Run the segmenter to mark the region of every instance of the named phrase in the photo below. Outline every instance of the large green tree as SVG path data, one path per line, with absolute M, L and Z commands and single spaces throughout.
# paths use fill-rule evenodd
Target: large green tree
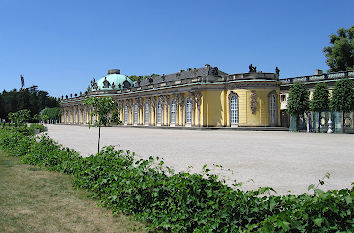
M 333 90 L 330 105 L 331 110 L 335 111 L 342 112 L 342 132 L 344 132 L 344 116 L 345 112 L 349 112 L 354 110 L 354 86 L 353 81 L 347 78 L 345 78 L 337 81 Z
M 110 97 L 89 97 L 84 100 L 83 104 L 86 105 L 91 106 L 93 110 L 91 112 L 91 116 L 98 119 L 93 122 L 89 122 L 90 126 L 98 127 L 99 131 L 98 140 L 98 154 L 100 149 L 100 145 L 101 127 L 104 126 L 108 126 L 114 119 L 114 117 L 118 111 L 118 108 L 116 102 Z M 114 123 L 118 123 L 120 122 L 116 122 Z
M 335 85 L 332 93 L 332 97 L 331 99 L 330 106 L 333 111 L 338 111 L 349 112 L 354 110 L 354 86 L 353 81 L 347 78 L 339 80 L 338 80 Z
M 22 109 L 26 109 L 30 110 L 30 113 L 32 117 L 35 115 L 41 113 L 39 112 L 45 108 L 59 107 L 59 103 L 57 99 L 53 97 L 50 97 L 46 91 L 38 90 L 38 86 L 34 86 L 24 89 L 18 90 L 14 89 L 10 91 L 3 91 L 0 95 L 1 104 L 0 105 L 0 118 L 5 119 L 3 118 L 8 118 L 8 114 L 11 112 L 16 112 Z
M 347 29 L 341 28 L 337 31 L 337 35 L 332 33 L 330 36 L 330 46 L 325 47 L 323 50 L 327 58 L 326 63 L 330 67 L 329 71 L 333 72 L 349 70 L 354 70 L 354 39 L 353 41 L 354 34 L 354 26 L 350 27 L 352 28 Z
M 318 126 L 318 132 L 320 132 L 320 116 L 321 118 L 320 112 L 329 110 L 329 93 L 328 86 L 324 83 L 317 83 L 314 88 L 314 90 L 312 98 L 310 102 L 310 109 L 315 112 L 318 112 L 318 120 L 317 118 Z
M 317 112 L 324 111 L 328 111 L 329 109 L 329 93 L 328 86 L 324 83 L 317 83 L 314 88 L 314 90 L 312 98 L 310 102 L 310 106 L 311 110 Z
M 42 120 L 44 119 L 48 120 L 59 121 L 61 117 L 61 108 L 57 107 L 53 108 L 45 108 L 41 113 Z
M 287 105 L 288 111 L 288 113 L 292 116 L 296 117 L 296 131 L 298 127 L 298 125 L 299 117 L 309 110 L 309 92 L 305 85 L 301 83 L 294 83 L 290 88 L 289 96 Z

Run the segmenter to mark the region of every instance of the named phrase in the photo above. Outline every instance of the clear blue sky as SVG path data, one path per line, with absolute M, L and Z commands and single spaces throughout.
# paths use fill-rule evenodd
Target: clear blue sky
M 281 78 L 313 74 L 316 68 L 326 70 L 325 57 L 322 51 L 323 47 L 328 45 L 329 35 L 341 27 L 348 28 L 354 24 L 354 0 L 329 1 L 325 0 L 287 1 L 241 1 L 177 0 L 151 1 L 85 0 L 0 0 L 0 90 L 7 89 L 20 88 L 20 74 L 24 74 L 26 87 L 34 84 L 56 97 L 85 90 L 93 77 L 98 78 L 106 74 L 108 69 L 119 68 L 122 74 L 129 75 L 167 74 L 191 67 L 201 67 L 208 63 L 228 73 L 240 73 L 248 71 L 248 65 L 252 63 L 264 72 L 274 72 L 275 66 L 279 66 Z

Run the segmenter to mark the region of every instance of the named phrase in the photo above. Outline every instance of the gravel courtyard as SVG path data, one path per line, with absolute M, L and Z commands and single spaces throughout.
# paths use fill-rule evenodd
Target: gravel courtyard
M 212 164 L 222 165 L 224 170 L 217 169 L 213 172 L 224 175 L 230 185 L 236 178 L 236 182 L 243 182 L 242 189 L 255 189 L 260 186 L 269 186 L 274 188 L 278 194 L 285 194 L 289 191 L 294 194 L 306 192 L 309 184 L 316 183 L 329 171 L 331 177 L 322 188 L 327 189 L 335 189 L 349 187 L 354 180 L 354 135 L 330 134 L 316 134 L 281 132 L 242 131 L 212 130 L 185 130 L 115 127 L 101 128 L 101 145 L 118 145 L 119 149 L 134 151 L 140 157 L 147 158 L 152 155 L 164 158 L 166 165 L 172 167 L 177 171 L 188 169 L 193 172 L 200 172 L 205 163 L 213 170 Z M 48 133 L 50 137 L 67 147 L 72 148 L 80 152 L 83 157 L 97 152 L 97 145 L 98 129 L 81 126 L 57 125 L 48 125 Z M 225 170 L 232 169 L 232 173 Z

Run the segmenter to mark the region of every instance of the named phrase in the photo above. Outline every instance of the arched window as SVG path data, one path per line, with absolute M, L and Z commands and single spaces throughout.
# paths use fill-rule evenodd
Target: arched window
M 187 98 L 186 103 L 186 124 L 191 124 L 192 122 L 192 102 L 191 98 Z
M 170 122 L 171 124 L 175 124 L 176 122 L 176 103 L 175 99 L 172 99 L 171 103 L 171 107 Z
M 127 124 L 128 122 L 128 107 L 126 104 L 124 107 L 124 124 Z
M 138 124 L 138 105 L 136 102 L 134 105 L 134 124 Z
M 161 124 L 162 118 L 162 106 L 160 101 L 158 101 L 157 108 L 157 124 Z
M 238 112 L 238 96 L 235 94 L 230 97 L 230 121 L 232 126 L 238 126 L 239 115 Z
M 149 120 L 150 114 L 150 107 L 148 102 L 145 103 L 144 119 L 145 124 L 149 124 L 150 122 L 150 118 Z

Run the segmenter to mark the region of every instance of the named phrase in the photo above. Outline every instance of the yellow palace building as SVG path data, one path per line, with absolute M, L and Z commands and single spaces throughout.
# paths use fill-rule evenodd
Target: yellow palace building
M 62 113 L 62 124 L 87 124 L 93 120 L 90 116 L 91 109 L 82 103 L 85 98 L 92 96 L 101 97 L 110 96 L 118 103 L 122 125 L 139 126 L 202 127 L 251 127 L 280 126 L 280 104 L 279 100 L 280 86 L 277 75 L 273 73 L 252 72 L 237 74 L 228 74 L 221 71 L 216 67 L 206 65 L 201 68 L 190 68 L 171 74 L 151 77 L 135 82 L 131 81 L 126 75 L 121 74 L 119 69 L 109 70 L 107 75 L 92 81 L 88 91 L 78 96 L 63 99 L 61 103 Z

